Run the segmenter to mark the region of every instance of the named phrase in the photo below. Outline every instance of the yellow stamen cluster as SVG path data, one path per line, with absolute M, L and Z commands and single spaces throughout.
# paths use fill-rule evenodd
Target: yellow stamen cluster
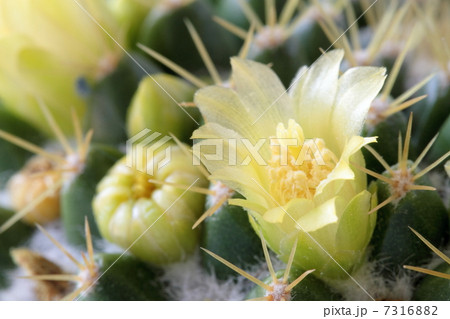
M 282 122 L 277 125 L 276 137 L 271 139 L 271 146 L 272 154 L 268 167 L 271 193 L 280 204 L 284 205 L 294 198 L 302 198 L 311 199 L 314 197 L 316 189 L 335 167 L 338 160 L 334 153 L 326 147 L 325 142 L 321 139 L 305 140 L 303 131 L 299 124 L 291 119 L 288 123 L 287 129 Z

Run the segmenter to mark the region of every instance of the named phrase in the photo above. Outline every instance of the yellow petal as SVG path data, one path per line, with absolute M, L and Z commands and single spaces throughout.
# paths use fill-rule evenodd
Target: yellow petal
M 75 84 L 76 72 L 52 54 L 37 47 L 29 38 L 22 36 L 8 36 L 0 39 L 0 69 L 2 86 L 0 86 L 0 91 L 5 107 L 18 116 L 32 123 L 43 131 L 52 134 L 35 98 L 41 98 L 49 107 L 52 114 L 66 133 L 72 132 L 72 119 L 65 107 L 74 107 L 80 117 L 84 112 L 85 103 L 76 92 Z
M 372 101 L 378 94 L 385 80 L 385 69 L 373 67 L 358 67 L 347 70 L 339 79 L 338 90 L 336 97 L 334 110 L 332 116 L 331 127 L 331 131 L 341 149 L 342 150 L 350 137 L 356 135 L 360 135 L 362 128 Z
M 268 158 L 270 153 L 269 145 L 269 141 L 265 139 L 261 141 L 261 147 L 257 150 L 252 148 L 252 146 L 244 143 L 250 143 L 246 138 L 235 131 L 222 126 L 216 123 L 207 123 L 194 132 L 192 138 L 197 139 L 203 139 L 193 146 L 194 155 L 201 155 L 203 162 L 210 172 L 213 173 L 226 167 L 233 167 L 242 170 L 242 174 L 252 177 L 259 181 L 266 180 L 267 173 L 265 167 Z
M 265 65 L 253 61 L 236 58 L 232 58 L 231 62 L 232 66 L 232 81 L 243 105 L 249 113 L 255 115 L 255 121 L 248 125 L 258 125 L 262 130 L 272 128 L 274 123 L 287 123 L 287 120 L 294 117 L 291 100 L 286 92 L 285 88 L 275 73 Z
M 329 200 L 323 204 L 315 208 L 297 220 L 296 228 L 300 229 L 306 232 L 312 232 L 324 227 L 330 224 L 337 223 L 338 219 L 336 212 L 336 197 Z M 304 207 L 294 207 L 289 210 L 301 209 Z
M 244 208 L 245 209 L 253 211 L 258 213 L 262 215 L 268 209 L 265 207 L 257 204 L 256 202 L 244 199 L 233 198 L 228 200 L 228 203 L 231 205 L 239 206 Z
M 10 32 L 23 34 L 28 36 L 40 47 L 50 51 L 61 59 L 65 59 L 69 63 L 76 68 L 84 68 L 80 72 L 91 71 L 89 67 L 95 67 L 103 55 L 113 47 L 112 41 L 74 1 L 55 1 L 50 5 L 42 0 L 16 0 L 14 1 L 1 1 L 0 10 L 4 24 Z M 84 0 L 78 0 L 79 4 L 88 12 L 107 30 L 113 34 L 118 34 L 118 26 L 114 25 L 108 9 L 102 1 Z
M 336 244 L 339 250 L 359 250 L 364 248 L 366 244 L 366 237 L 368 232 L 371 233 L 373 229 L 368 229 L 374 226 L 369 223 L 370 214 L 369 216 L 368 214 L 371 204 L 371 194 L 367 191 L 364 190 L 353 198 L 348 204 L 344 211 L 343 215 L 340 218 L 336 238 Z
M 309 69 L 302 68 L 298 73 L 296 78 L 293 82 L 290 92 L 293 102 L 297 120 L 302 127 L 307 138 L 322 138 L 326 140 L 329 138 L 330 118 L 338 86 L 339 67 L 344 54 L 342 50 L 335 50 L 321 56 Z
M 206 122 L 214 122 L 232 130 L 249 139 L 254 143 L 259 139 L 268 137 L 275 134 L 275 130 L 270 131 L 267 127 L 263 129 L 258 125 L 251 125 L 257 118 L 258 114 L 254 111 L 250 111 L 244 107 L 236 91 L 218 86 L 211 86 L 199 90 L 195 95 L 195 103 L 200 110 Z
M 279 206 L 271 209 L 266 212 L 263 217 L 267 221 L 273 223 L 282 223 L 285 218 L 297 220 L 303 216 L 307 214 L 314 209 L 314 202 L 310 200 L 304 199 L 294 199 L 289 202 L 284 208 Z M 285 217 L 288 214 L 290 216 Z
M 328 185 L 334 181 L 339 180 L 350 180 L 355 178 L 355 174 L 350 165 L 350 157 L 356 153 L 365 145 L 371 143 L 376 142 L 376 138 L 372 137 L 364 138 L 360 136 L 352 136 L 348 142 L 345 146 L 342 154 L 336 166 L 326 179 L 321 182 L 316 190 L 316 195 L 320 195 Z

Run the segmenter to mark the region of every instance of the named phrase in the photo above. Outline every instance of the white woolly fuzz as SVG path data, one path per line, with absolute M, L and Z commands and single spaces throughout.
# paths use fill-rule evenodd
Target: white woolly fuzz
M 216 181 L 211 184 L 210 190 L 214 192 L 214 195 L 210 196 L 207 196 L 207 204 L 210 208 L 211 207 L 217 204 L 222 198 L 226 197 L 227 199 L 231 198 L 234 194 L 234 191 L 221 182 L 220 181 Z M 216 212 L 220 211 L 221 209 L 224 205 L 222 205 Z
M 188 301 L 203 301 L 207 300 L 220 301 L 234 301 L 245 300 L 246 296 L 256 285 L 240 275 L 228 280 L 220 280 L 213 274 L 208 273 L 201 264 L 200 253 L 197 251 L 193 256 L 186 261 L 168 266 L 166 267 L 163 281 L 168 283 L 166 289 L 169 295 L 173 300 Z M 270 276 L 266 261 L 259 261 L 247 272 L 256 278 L 263 280 Z M 285 264 L 272 256 L 271 260 L 274 267 L 275 271 L 285 269 Z
M 27 244 L 27 248 L 40 254 L 49 260 L 56 263 L 59 266 L 65 271 L 70 272 L 76 272 L 77 268 L 44 234 L 37 230 L 36 230 L 30 240 Z M 14 300 L 21 301 L 36 300 L 36 296 L 34 294 L 34 289 L 35 283 L 31 280 L 18 278 L 18 277 L 27 275 L 23 269 L 17 268 L 7 274 L 10 279 L 11 277 L 11 284 L 9 288 L 0 292 L 0 300 Z M 44 226 L 46 230 L 72 254 L 76 258 L 81 258 L 80 252 L 70 246 L 67 242 L 63 232 L 62 226 L 60 222 L 53 222 Z
M 366 261 L 356 273 L 352 275 L 355 281 L 350 278 L 343 280 L 335 280 L 328 283 L 334 288 L 334 289 L 342 294 L 346 301 L 369 301 L 373 299 L 378 300 L 402 300 L 406 301 L 411 299 L 413 291 L 413 282 L 416 276 L 415 274 L 409 275 L 403 272 L 393 279 L 386 279 L 375 269 L 379 269 L 380 264 L 377 262 L 372 262 Z
M 255 43 L 261 50 L 268 49 L 272 49 L 277 47 L 281 45 L 285 40 L 285 33 L 284 29 L 280 26 L 265 26 L 255 37 Z
M 445 206 L 448 208 L 450 207 L 450 179 L 447 175 L 447 174 L 439 172 L 440 171 L 432 171 L 427 174 L 427 175 L 430 180 L 431 184 L 436 188 L 443 201 Z
M 64 272 L 74 274 L 78 273 L 78 269 L 72 261 L 67 257 L 40 231 L 36 230 L 26 245 L 28 249 L 40 254 L 47 259 L 53 262 L 63 269 Z M 17 268 L 8 272 L 7 276 L 12 279 L 10 287 L 4 290 L 0 290 L 0 300 L 23 301 L 32 301 L 37 299 L 34 293 L 34 289 L 35 283 L 31 280 L 18 278 L 18 277 L 27 275 L 22 269 Z M 81 252 L 87 250 L 80 248 L 71 246 L 67 241 L 65 236 L 63 227 L 60 221 L 56 221 L 51 223 L 44 225 L 45 230 L 53 237 L 71 254 L 78 260 L 82 261 Z M 119 253 L 123 250 L 105 241 L 96 242 L 97 246 L 101 246 L 100 252 L 115 253 Z
M 6 188 L 5 190 L 0 190 L 0 207 L 6 208 L 7 209 L 11 209 L 11 201 L 9 193 Z
M 4 290 L 0 290 L 0 301 L 35 301 L 36 297 L 34 293 L 34 289 L 35 283 L 31 280 L 21 279 L 17 277 L 28 275 L 22 270 L 24 269 L 17 268 L 10 271 L 6 272 L 6 276 L 11 279 L 11 283 L 10 287 Z
M 439 256 L 434 253 L 433 252 L 433 256 L 429 263 L 428 263 L 424 265 L 420 265 L 418 266 L 424 268 L 429 269 L 433 269 L 445 262 Z M 450 256 L 450 242 L 447 246 L 440 250 L 440 251 L 445 254 L 443 255 Z
M 248 289 L 247 278 L 239 277 L 235 280 L 231 279 L 226 281 L 222 281 L 216 278 L 215 274 L 210 274 L 202 267 L 199 252 L 197 252 L 186 261 L 170 265 L 166 267 L 163 280 L 168 282 L 167 291 L 171 299 L 182 301 L 207 301 L 205 300 L 222 301 L 229 300 L 238 301 L 244 299 Z

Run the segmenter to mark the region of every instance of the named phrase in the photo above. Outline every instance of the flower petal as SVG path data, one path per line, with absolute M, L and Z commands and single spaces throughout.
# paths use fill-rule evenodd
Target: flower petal
M 291 85 L 292 89 L 289 92 L 292 98 L 297 121 L 302 127 L 307 138 L 322 138 L 327 140 L 329 136 L 329 130 L 332 110 L 338 87 L 338 83 L 339 67 L 344 54 L 342 50 L 335 50 L 321 56 L 310 68 L 302 68 Z
M 261 214 L 267 209 L 276 205 L 268 194 L 268 182 L 263 182 L 255 178 L 254 175 L 248 174 L 244 174 L 242 170 L 235 167 L 226 167 L 215 172 L 211 176 L 211 180 L 220 181 L 230 188 L 241 194 L 250 202 L 254 202 L 261 207 L 265 207 L 264 211 L 258 210 Z
M 249 113 L 249 112 L 243 105 L 236 91 L 230 89 L 217 86 L 210 86 L 199 90 L 195 95 L 194 102 L 200 110 L 206 122 L 213 122 L 235 131 L 241 135 L 249 139 L 255 144 L 258 139 L 273 136 L 276 130 L 271 131 L 266 128 L 261 131 L 260 126 L 251 124 L 256 120 L 256 112 Z
M 264 213 L 264 220 L 273 223 L 282 223 L 285 218 L 293 219 L 296 220 L 300 218 L 300 216 L 306 215 L 309 212 L 314 209 L 314 202 L 310 200 L 304 199 L 294 199 L 289 202 L 285 207 L 278 206 L 269 210 Z M 285 217 L 288 214 L 290 216 Z
M 336 245 L 338 250 L 360 250 L 366 245 L 367 233 L 372 231 L 368 231 L 369 219 L 368 212 L 371 206 L 371 194 L 365 190 L 358 194 L 350 201 L 345 209 L 343 214 L 340 218 L 339 224 L 336 236 Z
M 258 204 L 253 201 L 248 200 L 244 199 L 233 198 L 228 200 L 228 203 L 231 205 L 239 206 L 243 208 L 251 211 L 256 212 L 262 215 L 267 209 L 266 207 L 258 205 Z
M 365 145 L 371 143 L 376 142 L 376 137 L 370 137 L 364 138 L 360 136 L 353 136 L 348 142 L 345 146 L 342 154 L 336 166 L 333 170 L 327 177 L 325 180 L 322 180 L 316 190 L 316 196 L 321 194 L 328 185 L 337 180 L 350 180 L 355 178 L 355 174 L 353 170 L 350 166 L 350 157 L 356 153 Z
M 360 134 L 370 106 L 372 101 L 376 97 L 384 83 L 385 77 L 385 69 L 376 67 L 356 67 L 348 70 L 339 78 L 338 91 L 336 97 L 334 110 L 332 116 L 332 123 L 331 131 L 342 151 L 346 142 L 352 136 Z
M 232 82 L 236 90 L 243 105 L 246 109 L 248 113 L 254 115 L 254 120 L 250 125 L 257 125 L 264 130 L 273 127 L 273 123 L 287 123 L 288 119 L 293 118 L 294 115 L 290 98 L 278 77 L 270 68 L 263 64 L 248 60 L 236 58 L 231 58 L 232 71 Z
M 266 171 L 267 159 L 270 155 L 269 140 L 265 139 L 261 140 L 259 145 L 253 145 L 245 138 L 237 132 L 231 129 L 225 127 L 217 123 L 207 123 L 194 132 L 192 138 L 197 139 L 203 139 L 193 146 L 194 155 L 199 156 L 201 155 L 202 161 L 211 173 L 228 166 L 234 166 L 239 168 L 246 172 L 250 170 L 257 172 L 255 177 L 261 180 L 258 176 L 260 171 Z
M 296 228 L 300 229 L 305 232 L 312 232 L 317 230 L 330 224 L 336 223 L 338 221 L 338 217 L 336 213 L 336 201 L 337 197 L 334 197 L 323 204 L 315 208 L 297 220 Z M 297 207 L 293 207 L 292 210 L 298 209 Z M 304 207 L 298 207 L 300 209 Z
M 258 153 L 262 157 L 254 158 L 247 145 L 243 145 L 243 137 L 236 132 L 220 125 L 216 123 L 207 123 L 194 132 L 193 138 L 202 140 L 194 144 L 193 151 L 195 156 L 200 156 L 203 163 L 211 174 L 213 179 L 222 181 L 229 187 L 237 191 L 250 200 L 254 200 L 267 207 L 273 201 L 267 196 L 268 184 L 268 174 L 262 154 L 269 152 L 268 145 L 260 149 Z

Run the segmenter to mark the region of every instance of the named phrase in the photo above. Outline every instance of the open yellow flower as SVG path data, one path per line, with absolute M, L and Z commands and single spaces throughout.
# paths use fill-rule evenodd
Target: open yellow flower
M 372 100 L 376 97 L 384 82 L 385 72 L 384 68 L 364 67 L 351 68 L 339 77 L 339 69 L 343 56 L 343 51 L 337 50 L 324 55 L 309 68 L 301 68 L 288 93 L 269 67 L 255 62 L 232 58 L 231 89 L 212 85 L 196 92 L 195 101 L 207 123 L 195 131 L 193 137 L 197 142 L 194 147 L 200 154 L 203 162 L 212 174 L 211 178 L 222 182 L 231 188 L 244 195 L 245 199 L 234 199 L 229 202 L 246 208 L 250 215 L 253 227 L 261 230 L 271 249 L 287 261 L 294 242 L 299 240 L 294 262 L 297 267 L 317 270 L 317 275 L 331 278 L 340 277 L 354 270 L 362 259 L 375 224 L 375 214 L 367 214 L 376 203 L 376 199 L 367 189 L 366 174 L 350 166 L 352 161 L 364 167 L 364 159 L 359 149 L 377 139 L 363 138 L 360 133 Z

